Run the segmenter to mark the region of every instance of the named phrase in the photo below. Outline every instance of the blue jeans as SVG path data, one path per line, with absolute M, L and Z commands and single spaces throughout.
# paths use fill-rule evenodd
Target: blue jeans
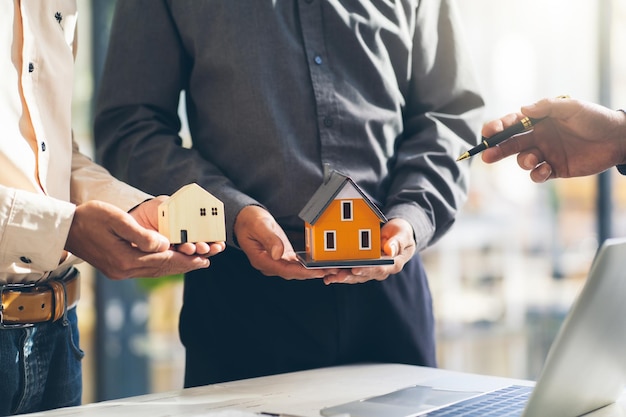
M 82 372 L 81 363 L 84 353 L 79 347 L 79 338 L 76 311 L 76 307 L 67 311 L 67 322 L 63 318 L 53 322 L 39 323 L 32 327 L 20 329 L 0 329 L 0 416 L 15 414 L 36 412 L 61 407 L 80 405 L 82 392 Z

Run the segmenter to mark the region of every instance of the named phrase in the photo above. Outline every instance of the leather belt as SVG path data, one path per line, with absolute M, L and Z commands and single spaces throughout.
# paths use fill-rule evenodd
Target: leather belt
M 55 321 L 63 317 L 68 309 L 78 302 L 80 295 L 80 282 L 78 269 L 72 268 L 63 277 L 36 283 L 20 283 L 0 285 L 0 329 L 5 328 L 27 327 L 35 323 Z

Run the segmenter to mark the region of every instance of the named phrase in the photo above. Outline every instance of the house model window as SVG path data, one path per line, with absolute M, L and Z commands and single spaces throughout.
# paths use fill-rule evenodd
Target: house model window
M 336 249 L 336 231 L 325 231 L 325 250 L 328 251 L 335 251 Z
M 372 245 L 371 234 L 372 234 L 370 229 L 361 229 L 360 231 L 359 229 L 360 241 L 360 250 L 370 250 Z
M 352 221 L 353 219 L 353 206 L 352 201 L 341 201 L 341 220 L 344 221 Z

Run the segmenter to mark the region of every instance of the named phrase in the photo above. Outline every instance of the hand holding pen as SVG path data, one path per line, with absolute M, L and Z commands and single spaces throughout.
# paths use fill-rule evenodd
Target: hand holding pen
M 483 136 L 480 144 L 472 148 L 457 158 L 457 162 L 466 159 L 487 149 L 487 148 L 495 146 L 508 139 L 523 132 L 531 129 L 539 122 L 545 118 L 538 118 L 524 117 L 503 130 L 489 137 Z
M 493 163 L 513 154 L 518 154 L 517 160 L 520 167 L 530 171 L 530 177 L 535 182 L 543 182 L 552 178 L 563 178 L 583 176 L 595 174 L 617 165 L 626 164 L 626 114 L 593 103 L 562 97 L 541 100 L 534 104 L 522 107 L 521 113 L 507 115 L 484 125 L 482 133 L 491 143 L 495 134 L 508 130 L 511 126 L 519 126 L 523 118 L 543 121 L 535 124 L 526 133 L 509 135 L 508 140 L 501 141 L 498 146 L 485 148 L 482 152 L 482 160 L 487 163 Z

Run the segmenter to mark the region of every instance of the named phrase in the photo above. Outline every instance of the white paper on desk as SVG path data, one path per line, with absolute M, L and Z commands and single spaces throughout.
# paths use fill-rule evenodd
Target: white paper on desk
M 363 417 L 405 417 L 415 415 L 421 412 L 431 410 L 478 395 L 480 392 L 457 391 L 437 389 L 429 386 L 418 385 L 394 391 L 390 393 L 361 400 L 322 409 L 320 413 L 324 416 L 329 416 L 349 415 Z

